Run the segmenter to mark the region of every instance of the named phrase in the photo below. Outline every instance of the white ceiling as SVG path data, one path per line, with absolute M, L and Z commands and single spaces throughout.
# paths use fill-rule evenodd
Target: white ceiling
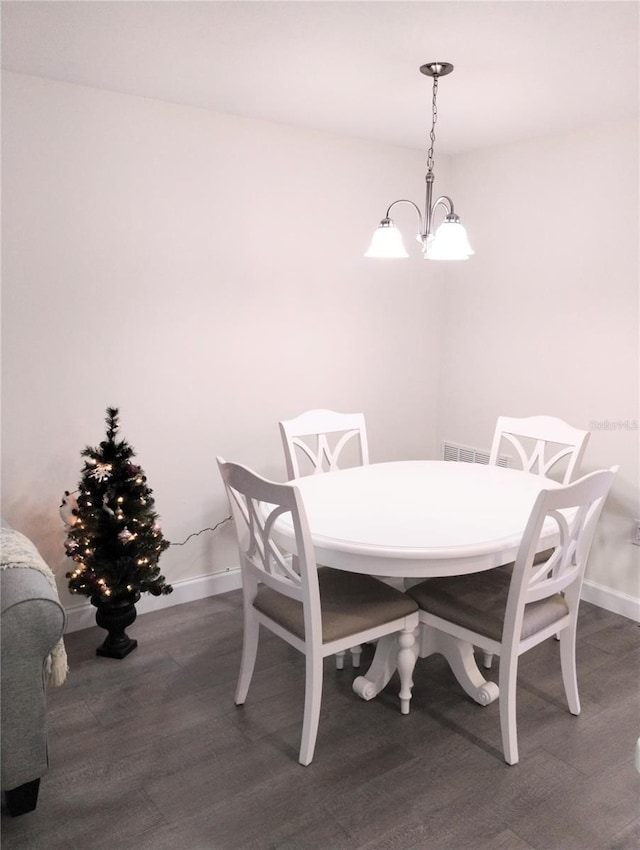
M 285 2 L 237 0 L 201 2 L 133 2 L 114 0 L 107 2 L 2 2 L 2 66 L 9 70 L 200 107 L 424 149 L 430 125 L 431 80 L 419 73 L 419 66 L 430 61 L 448 61 L 455 65 L 455 73 L 439 81 L 437 151 L 455 153 L 548 134 L 574 131 L 638 115 L 639 6 L 637 0 L 459 0 L 354 0 L 289 0 Z

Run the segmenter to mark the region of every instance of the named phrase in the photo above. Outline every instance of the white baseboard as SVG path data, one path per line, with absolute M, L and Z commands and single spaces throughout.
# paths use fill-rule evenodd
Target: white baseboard
M 241 574 L 239 568 L 230 568 L 222 572 L 173 583 L 174 592 L 166 596 L 155 597 L 145 594 L 136 605 L 137 613 L 141 614 L 189 602 L 241 588 Z M 582 599 L 604 609 L 628 618 L 636 622 L 640 622 L 640 599 L 611 589 L 589 580 L 585 580 L 582 589 Z M 83 604 L 66 608 L 67 620 L 65 632 L 71 632 L 95 626 L 95 609 L 88 601 Z
M 145 593 L 136 605 L 137 614 L 142 614 L 216 595 L 241 588 L 241 573 L 239 568 L 230 568 L 225 571 L 196 578 L 173 582 L 173 592 L 168 595 L 155 597 Z M 67 633 L 95 626 L 95 607 L 88 601 L 83 604 L 66 608 L 67 620 L 65 631 Z
M 626 617 L 636 622 L 640 622 L 640 599 L 611 589 L 589 580 L 584 580 L 580 599 L 612 612 Z

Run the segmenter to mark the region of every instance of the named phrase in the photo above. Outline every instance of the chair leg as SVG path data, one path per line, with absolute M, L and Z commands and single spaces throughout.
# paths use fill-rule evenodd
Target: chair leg
M 576 660 L 575 654 L 576 634 L 576 627 L 577 623 L 575 621 L 560 633 L 560 650 L 561 668 L 564 688 L 570 712 L 574 715 L 580 715 L 581 708 L 578 690 Z
M 237 684 L 235 696 L 235 701 L 236 705 L 242 705 L 245 701 L 251 681 L 255 665 L 258 647 L 259 630 L 260 626 L 258 621 L 251 613 L 245 614 L 243 641 L 243 645 L 239 677 Z
M 517 736 L 516 709 L 516 694 L 518 659 L 517 654 L 507 652 L 500 657 L 499 683 L 499 706 L 502 742 L 505 761 L 511 765 L 518 764 L 519 758 Z
M 401 705 L 401 714 L 409 714 L 410 702 L 412 694 L 413 680 L 412 676 L 416 661 L 416 651 L 414 629 L 402 630 L 398 637 L 399 648 L 398 653 L 397 663 L 401 686 L 399 694 Z
M 4 791 L 8 810 L 11 816 L 18 816 L 29 812 L 35 810 L 37 803 L 40 781 L 40 777 L 16 788 Z
M 323 673 L 323 660 L 321 656 L 310 652 L 306 656 L 306 670 L 304 716 L 299 760 L 300 764 L 306 766 L 312 762 L 317 736 L 322 695 Z
M 360 658 L 362 651 L 362 647 L 358 645 L 350 648 L 350 651 L 352 659 L 352 667 L 356 669 L 360 667 Z M 344 665 L 345 651 L 335 652 L 336 668 L 338 670 L 344 670 Z

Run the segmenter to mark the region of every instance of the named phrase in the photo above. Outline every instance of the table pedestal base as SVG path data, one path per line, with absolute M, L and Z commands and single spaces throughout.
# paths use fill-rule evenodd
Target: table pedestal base
M 417 657 L 424 658 L 439 652 L 445 657 L 458 681 L 469 696 L 480 705 L 487 705 L 495 701 L 499 695 L 499 688 L 494 682 L 488 681 L 483 677 L 477 665 L 472 647 L 467 643 L 421 623 L 416 635 L 417 640 L 413 646 L 404 648 L 403 660 L 406 665 L 407 648 L 411 651 L 414 665 Z M 366 675 L 357 677 L 353 683 L 353 691 L 363 699 L 369 700 L 376 696 L 387 684 L 398 667 L 399 644 L 397 636 L 391 635 L 379 639 L 373 661 Z M 401 699 L 401 713 L 409 713 L 409 699 Z

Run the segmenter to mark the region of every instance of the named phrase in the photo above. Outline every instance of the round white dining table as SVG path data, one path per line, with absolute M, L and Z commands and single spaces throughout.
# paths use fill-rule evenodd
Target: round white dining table
M 491 568 L 514 560 L 525 527 L 540 489 L 560 486 L 548 478 L 507 468 L 469 463 L 417 460 L 373 464 L 293 479 L 302 496 L 318 563 L 340 569 L 374 575 L 408 578 L 463 574 Z M 295 547 L 292 526 L 284 520 L 278 524 L 278 536 L 287 547 Z M 554 526 L 550 524 L 544 548 L 553 545 Z
M 484 571 L 513 561 L 539 491 L 560 486 L 546 477 L 503 467 L 454 462 L 417 460 L 373 464 L 293 479 L 301 494 L 318 564 L 344 570 L 399 579 L 413 579 Z M 482 706 L 497 698 L 498 686 L 483 679 L 470 647 L 422 625 L 415 651 L 421 658 L 436 652 L 444 654 L 463 688 Z M 380 639 L 370 671 L 354 680 L 354 690 L 365 699 L 370 699 L 384 687 L 396 668 L 397 644 L 395 637 Z M 292 526 L 284 517 L 276 523 L 278 541 L 291 552 L 296 552 Z M 540 539 L 545 549 L 557 544 L 557 525 L 551 523 Z

